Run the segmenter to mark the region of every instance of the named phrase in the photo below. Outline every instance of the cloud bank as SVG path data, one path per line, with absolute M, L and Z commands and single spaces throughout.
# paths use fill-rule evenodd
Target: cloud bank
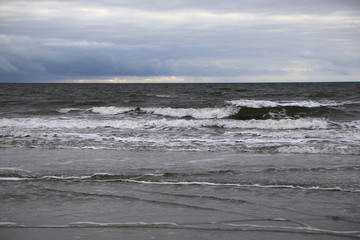
M 195 82 L 208 81 L 212 82 L 263 81 L 360 81 L 360 1 L 354 0 L 332 1 L 333 0 L 303 1 L 256 0 L 252 1 L 226 0 L 221 1 L 209 0 L 179 0 L 169 1 L 159 0 L 149 1 L 143 0 L 121 1 L 106 0 L 100 1 L 0 1 L 0 82 L 130 82 Z

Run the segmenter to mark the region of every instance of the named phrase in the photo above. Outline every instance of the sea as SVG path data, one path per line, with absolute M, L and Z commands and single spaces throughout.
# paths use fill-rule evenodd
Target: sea
M 80 84 L 51 83 L 4 84 L 0 85 L 0 239 L 219 239 L 360 239 L 360 83 L 234 83 Z

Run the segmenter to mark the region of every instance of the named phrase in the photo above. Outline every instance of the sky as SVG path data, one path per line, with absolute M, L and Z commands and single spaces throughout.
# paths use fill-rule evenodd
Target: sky
M 57 1 L 35 0 L 20 1 L 14 0 L 0 0 L 0 82 L 107 82 L 111 83 L 142 82 L 275 82 L 360 81 L 360 0 L 223 0 L 87 0 Z

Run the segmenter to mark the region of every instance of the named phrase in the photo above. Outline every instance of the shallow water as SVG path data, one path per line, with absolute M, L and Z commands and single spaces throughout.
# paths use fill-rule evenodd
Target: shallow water
M 3 239 L 20 239 L 30 234 L 31 239 L 50 237 L 54 239 L 74 238 L 91 239 L 102 237 L 109 239 L 124 238 L 146 239 L 157 238 L 181 239 L 188 237 L 203 239 L 232 239 L 240 237 L 255 239 L 263 238 L 272 239 L 337 239 L 358 238 L 360 234 L 360 188 L 358 171 L 360 167 L 357 156 L 330 155 L 264 154 L 214 153 L 210 152 L 144 152 L 101 150 L 71 150 L 61 149 L 55 150 L 11 148 L 2 150 L 0 170 L 1 202 L 0 231 Z

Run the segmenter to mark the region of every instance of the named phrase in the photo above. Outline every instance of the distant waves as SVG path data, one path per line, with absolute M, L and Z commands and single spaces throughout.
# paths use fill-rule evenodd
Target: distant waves
M 310 84 L 270 84 L 266 85 L 246 84 L 230 84 L 226 87 L 221 84 L 193 84 L 75 85 L 33 85 L 5 85 L 9 88 L 2 93 L 7 100 L 0 103 L 0 146 L 4 148 L 18 147 L 41 148 L 112 149 L 138 151 L 206 151 L 268 153 L 295 153 L 360 155 L 360 98 L 356 91 L 358 84 L 319 84 L 315 87 Z M 10 94 L 15 90 L 20 97 Z

